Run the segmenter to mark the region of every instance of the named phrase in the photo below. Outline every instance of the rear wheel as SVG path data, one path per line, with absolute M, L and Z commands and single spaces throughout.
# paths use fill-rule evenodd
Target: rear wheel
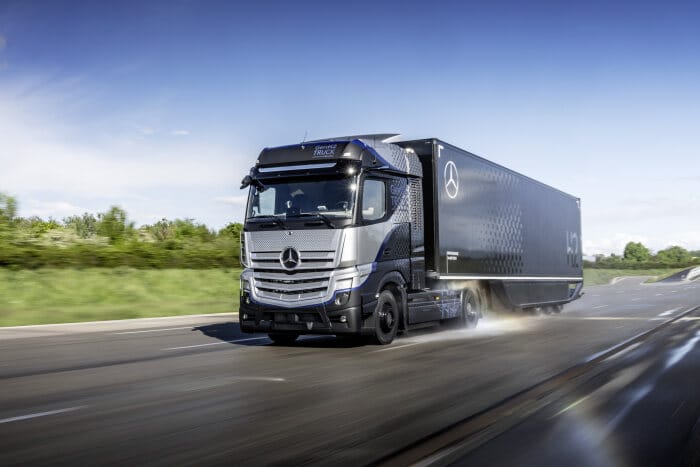
M 462 300 L 462 309 L 460 317 L 460 327 L 471 329 L 476 327 L 481 316 L 480 304 L 477 296 L 474 291 L 468 289 L 463 291 Z
M 295 333 L 269 333 L 268 336 L 275 344 L 284 345 L 289 345 L 295 342 L 299 335 Z
M 381 345 L 385 345 L 391 343 L 395 337 L 398 328 L 399 316 L 399 311 L 397 302 L 394 296 L 390 290 L 385 290 L 380 293 L 375 311 L 375 325 L 374 342 Z

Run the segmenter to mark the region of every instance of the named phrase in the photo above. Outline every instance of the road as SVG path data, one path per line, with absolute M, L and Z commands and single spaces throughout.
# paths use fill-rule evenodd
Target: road
M 637 465 L 642 458 L 658 465 L 686 462 L 696 456 L 693 446 L 700 445 L 700 428 L 694 427 L 700 415 L 700 309 L 700 281 L 642 285 L 640 278 L 627 278 L 612 285 L 587 287 L 585 296 L 556 316 L 490 316 L 475 330 L 429 330 L 411 333 L 388 346 L 360 346 L 330 337 L 303 337 L 295 346 L 274 346 L 265 336 L 240 334 L 235 316 L 225 315 L 0 330 L 0 464 L 223 464 L 250 465 L 403 463 L 425 457 L 439 464 L 476 465 L 560 465 L 576 460 L 576 465 Z M 488 418 L 487 428 L 465 438 L 450 434 Z M 632 339 L 660 326 L 658 332 Z

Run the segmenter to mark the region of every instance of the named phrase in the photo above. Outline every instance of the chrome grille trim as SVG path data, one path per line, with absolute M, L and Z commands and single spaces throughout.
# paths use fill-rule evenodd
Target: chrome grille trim
M 320 290 L 324 291 L 328 289 L 329 281 L 321 281 L 289 283 L 272 282 L 268 281 L 256 280 L 256 286 L 258 290 L 264 290 L 272 292 L 287 293 L 298 293 L 301 291 L 315 291 Z
M 333 270 L 325 270 L 310 272 L 301 272 L 295 273 L 247 270 L 243 271 L 246 278 L 250 283 L 253 300 L 262 303 L 290 308 L 320 304 L 331 300 L 336 291 L 359 287 L 366 279 L 372 271 L 372 264 L 362 266 Z

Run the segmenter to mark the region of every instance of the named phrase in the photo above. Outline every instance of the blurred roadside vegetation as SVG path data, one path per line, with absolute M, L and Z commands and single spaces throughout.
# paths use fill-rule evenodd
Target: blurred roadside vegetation
M 604 269 L 588 268 L 584 270 L 584 282 L 585 286 L 609 284 L 615 277 L 632 276 L 650 276 L 652 281 L 659 280 L 687 268 L 675 268 L 637 269 Z
M 55 269 L 51 268 L 12 270 L 0 267 L 0 326 L 5 326 L 92 321 L 183 315 L 238 312 L 239 278 L 240 270 L 223 268 L 211 269 L 174 269 L 160 270 L 117 267 L 113 268 Z
M 154 224 L 137 227 L 128 220 L 126 211 L 116 206 L 96 215 L 88 213 L 59 220 L 34 217 L 23 218 L 17 216 L 17 202 L 13 197 L 0 193 L 0 266 L 13 269 L 113 267 L 128 267 L 142 269 L 191 269 L 234 268 L 239 267 L 240 236 L 242 224 L 232 223 L 217 231 L 190 219 L 162 220 Z
M 693 251 L 689 251 L 679 246 L 672 246 L 654 253 L 648 248 L 640 242 L 628 242 L 622 255 L 612 254 L 608 256 L 602 255 L 596 255 L 594 261 L 583 261 L 584 269 L 613 269 L 636 270 L 663 269 L 678 269 L 700 265 L 700 250 Z M 638 275 L 630 272 L 626 275 Z

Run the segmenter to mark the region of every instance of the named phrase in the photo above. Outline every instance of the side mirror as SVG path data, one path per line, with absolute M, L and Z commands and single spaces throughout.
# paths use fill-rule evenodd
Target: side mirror
M 247 175 L 242 179 L 240 189 L 244 189 L 249 187 L 253 182 L 253 180 L 251 176 L 249 175 Z
M 262 192 L 266 190 L 266 188 L 263 184 L 263 183 L 249 175 L 246 175 L 241 182 L 241 184 L 240 189 L 244 189 L 252 185 L 256 187 L 258 192 Z

